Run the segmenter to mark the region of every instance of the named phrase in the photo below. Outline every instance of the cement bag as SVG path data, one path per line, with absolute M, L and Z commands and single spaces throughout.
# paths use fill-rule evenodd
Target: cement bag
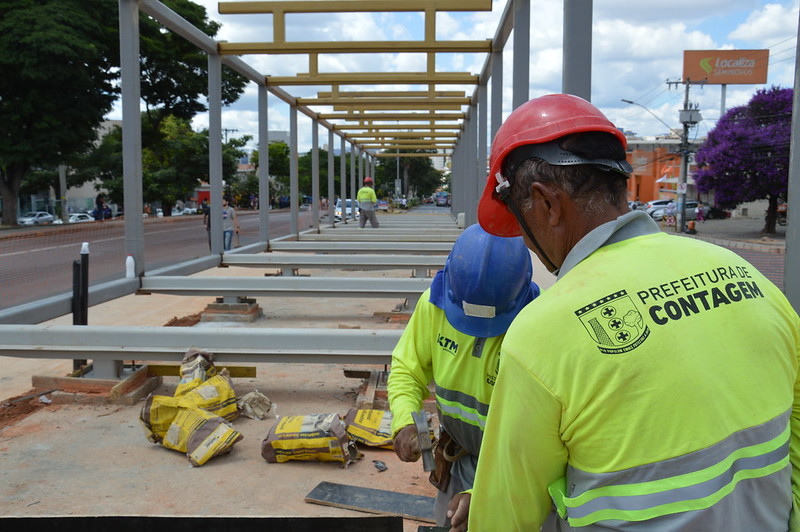
M 347 432 L 355 441 L 371 447 L 377 447 L 389 449 L 393 449 L 393 443 L 391 427 L 392 419 L 392 414 L 390 410 L 356 409 L 350 409 L 344 419 L 347 428 Z
M 191 347 L 185 354 L 181 363 L 180 372 L 180 380 L 178 385 L 174 394 L 176 396 L 182 395 L 193 389 L 210 378 L 217 374 L 217 370 L 213 363 L 213 354 L 209 352 L 203 351 Z
M 172 423 L 169 427 L 161 443 L 164 447 L 185 453 L 193 466 L 200 466 L 207 462 L 212 457 L 229 452 L 234 444 L 243 439 L 242 435 L 220 417 L 201 409 L 193 408 L 180 408 Z
M 262 443 L 262 457 L 269 463 L 283 463 L 291 460 L 322 461 L 340 462 L 345 467 L 363 456 L 358 451 L 355 443 L 347 433 L 344 422 L 338 413 L 288 416 L 278 416 L 275 423 Z
M 227 370 L 223 369 L 220 373 L 199 384 L 193 389 L 180 396 L 176 396 L 180 407 L 193 407 L 202 409 L 230 421 L 236 418 L 239 414 L 235 392 Z

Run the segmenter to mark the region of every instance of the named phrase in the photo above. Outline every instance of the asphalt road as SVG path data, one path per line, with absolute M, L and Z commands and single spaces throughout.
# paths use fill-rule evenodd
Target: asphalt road
M 90 286 L 124 276 L 125 248 L 123 219 L 103 222 L 7 230 L 0 233 L 0 310 L 43 298 L 72 291 L 73 263 L 81 259 L 80 253 L 83 241 L 89 243 L 89 276 Z M 207 255 L 209 251 L 207 230 L 203 226 L 202 215 L 147 219 L 145 225 L 145 271 L 152 270 Z M 259 213 L 244 211 L 240 213 L 240 244 L 245 245 L 257 242 L 259 234 Z M 270 212 L 270 237 L 274 238 L 290 234 L 290 214 L 287 210 Z M 299 226 L 301 230 L 311 226 L 311 211 L 300 211 Z

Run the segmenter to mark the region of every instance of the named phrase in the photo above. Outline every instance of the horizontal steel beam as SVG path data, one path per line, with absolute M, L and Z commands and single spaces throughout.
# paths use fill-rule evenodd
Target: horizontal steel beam
M 294 76 L 266 76 L 266 83 L 270 86 L 295 86 L 318 85 L 364 85 L 387 84 L 409 84 L 413 85 L 438 84 L 454 84 L 459 85 L 463 84 L 478 85 L 479 75 L 466 72 L 436 72 L 432 73 L 422 72 L 374 72 L 370 73 L 301 73 Z
M 439 269 L 443 267 L 446 259 L 445 255 L 418 255 L 414 256 L 372 255 L 320 255 L 276 254 L 270 253 L 266 254 L 242 255 L 224 255 L 222 266 L 300 268 L 342 268 L 363 270 L 376 269 Z
M 206 277 L 159 276 L 142 278 L 141 292 L 177 295 L 203 296 L 256 297 L 272 296 L 329 298 L 340 297 L 382 298 L 406 298 L 415 301 L 423 291 L 430 286 L 430 279 L 420 278 L 355 278 L 333 277 Z
M 452 244 L 457 239 L 458 235 L 454 234 L 447 235 L 443 234 L 413 235 L 407 233 L 405 234 L 395 234 L 390 237 L 393 242 L 448 242 Z M 385 242 L 388 240 L 387 235 L 371 233 L 372 232 L 365 233 L 351 233 L 347 234 L 348 240 L 355 242 Z M 318 242 L 323 241 L 334 242 L 342 240 L 343 235 L 328 233 L 317 234 L 311 233 L 306 233 L 299 236 L 299 241 L 313 241 Z
M 332 54 L 355 53 L 485 53 L 491 52 L 492 40 L 461 41 L 358 41 L 304 42 L 300 41 L 266 42 L 220 42 L 217 49 L 221 55 L 271 54 L 279 55 L 286 54 L 307 54 L 328 53 Z
M 438 11 L 492 11 L 492 0 L 404 0 L 400 3 L 396 0 L 331 0 L 323 2 L 311 2 L 300 0 L 289 0 L 273 1 L 220 1 L 217 6 L 220 14 L 291 13 L 330 13 L 353 12 L 405 12 L 433 10 Z
M 206 327 L 198 328 L 160 327 L 0 325 L 0 356 L 7 356 L 46 359 L 135 360 L 179 362 L 190 346 L 214 353 L 216 364 L 235 363 L 344 363 L 387 364 L 391 362 L 391 353 L 403 330 L 284 328 L 279 329 Z
M 392 242 L 353 242 L 349 241 L 329 242 L 273 241 L 270 244 L 270 251 L 299 252 L 332 253 L 340 254 L 345 253 L 369 253 L 414 254 L 448 254 L 452 247 L 452 243 L 428 242 L 396 243 Z

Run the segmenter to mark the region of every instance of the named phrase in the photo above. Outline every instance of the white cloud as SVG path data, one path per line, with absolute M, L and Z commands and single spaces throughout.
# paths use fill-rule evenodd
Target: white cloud
M 620 126 L 646 134 L 662 133 L 666 127 L 641 108 L 620 102 L 621 97 L 641 103 L 668 124 L 678 126 L 678 110 L 683 106 L 684 86 L 670 88 L 665 81 L 681 79 L 684 49 L 760 48 L 772 46 L 768 85 L 793 86 L 799 0 L 672 0 L 668 2 L 631 2 L 627 0 L 594 0 L 593 26 L 592 101 Z M 287 14 L 287 40 L 416 40 L 424 36 L 424 16 L 420 13 Z M 541 0 L 531 3 L 530 97 L 561 91 L 563 3 Z M 327 72 L 425 71 L 425 54 L 320 54 L 319 71 Z M 436 23 L 437 40 L 479 40 L 493 38 L 507 0 L 493 0 L 491 12 L 463 13 L 438 13 Z M 218 15 L 217 0 L 195 0 L 206 7 L 210 17 L 223 23 L 219 38 L 233 42 L 272 41 L 272 15 Z M 243 60 L 265 75 L 292 75 L 309 71 L 308 58 L 304 55 L 243 56 Z M 257 124 L 255 87 L 252 83 L 242 99 L 223 111 L 223 127 L 240 129 L 240 134 L 255 134 Z M 720 87 L 691 87 L 690 100 L 699 104 L 706 121 L 697 129 L 712 127 L 720 112 Z M 437 70 L 479 73 L 485 62 L 484 54 L 441 54 L 436 58 Z M 513 73 L 512 33 L 504 53 L 504 116 L 510 111 Z M 271 129 L 288 129 L 288 105 L 271 95 L 269 123 Z M 759 86 L 731 86 L 727 88 L 726 107 L 746 103 Z M 301 152 L 310 146 L 309 121 L 303 117 L 299 123 L 299 139 Z M 329 87 L 289 87 L 282 89 L 294 96 L 311 96 Z M 419 90 L 419 87 L 364 87 L 346 87 L 342 90 Z M 438 87 L 442 90 L 462 90 L 471 95 L 475 86 Z M 208 123 L 203 114 L 195 120 L 195 126 Z
M 797 36 L 798 24 L 798 4 L 795 2 L 786 4 L 767 4 L 761 9 L 752 12 L 744 23 L 735 28 L 729 35 L 730 39 L 762 43 L 763 46 L 770 46 L 783 39 Z

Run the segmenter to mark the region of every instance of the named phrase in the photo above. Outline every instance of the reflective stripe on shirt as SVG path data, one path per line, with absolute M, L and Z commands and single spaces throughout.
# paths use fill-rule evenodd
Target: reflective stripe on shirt
M 435 390 L 437 404 L 442 415 L 442 422 L 445 430 L 471 454 L 477 456 L 479 451 L 487 416 L 489 405 L 481 402 L 475 398 L 459 391 L 445 389 L 437 384 Z
M 787 493 L 791 469 L 789 465 L 790 413 L 787 412 L 763 424 L 737 432 L 715 445 L 686 455 L 617 472 L 595 474 L 569 467 L 566 477 L 549 487 L 560 516 L 567 517 L 570 526 L 585 526 L 604 521 L 643 521 L 667 515 L 709 508 L 727 496 L 733 504 L 738 497 L 746 498 L 749 505 L 761 504 L 768 508 L 774 501 L 751 501 L 754 493 L 768 494 L 782 491 L 785 484 Z M 741 481 L 749 479 L 760 484 L 760 490 L 737 491 L 737 486 Z

